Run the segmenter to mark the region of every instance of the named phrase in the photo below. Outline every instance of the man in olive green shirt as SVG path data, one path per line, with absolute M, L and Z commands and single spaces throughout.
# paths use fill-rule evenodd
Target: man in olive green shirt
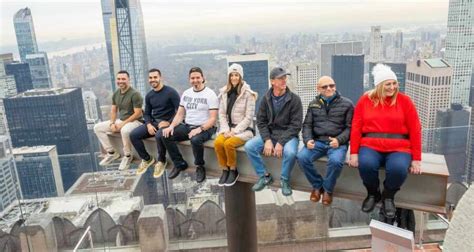
M 123 144 L 123 152 L 124 156 L 119 166 L 119 170 L 125 170 L 129 168 L 133 158 L 131 155 L 131 149 L 132 145 L 129 136 L 131 131 L 142 124 L 142 111 L 143 99 L 139 92 L 135 90 L 130 86 L 129 77 L 129 73 L 123 70 L 118 72 L 116 79 L 117 85 L 119 88 L 114 93 L 112 99 L 112 104 L 110 116 L 110 120 L 98 123 L 94 127 L 94 131 L 103 147 L 107 153 L 104 159 L 100 163 L 101 166 L 105 166 L 120 158 L 120 154 L 113 147 L 107 135 L 109 133 L 121 133 Z M 117 117 L 117 111 L 118 113 L 118 120 Z

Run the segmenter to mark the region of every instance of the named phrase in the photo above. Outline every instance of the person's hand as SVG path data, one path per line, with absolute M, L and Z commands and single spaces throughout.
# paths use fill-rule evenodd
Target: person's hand
M 358 168 L 359 164 L 358 159 L 358 154 L 352 154 L 350 155 L 349 166 L 351 167 Z
M 330 142 L 329 145 L 333 148 L 338 148 L 339 146 L 339 140 L 338 142 L 337 138 L 335 138 L 329 137 Z
M 117 129 L 117 125 L 114 123 L 115 124 L 111 124 L 110 127 L 111 131 L 115 133 L 121 132 L 119 131 L 121 130 Z
M 126 122 L 121 122 L 117 124 L 116 125 L 115 123 L 116 127 L 117 132 L 121 132 L 119 131 L 125 126 Z
M 224 137 L 229 138 L 229 137 L 233 137 L 234 135 L 235 134 L 231 131 L 227 131 L 225 132 L 224 133 Z
M 197 135 L 201 133 L 202 131 L 201 127 L 197 127 L 199 128 L 196 128 L 190 131 L 188 134 L 189 139 L 193 138 L 192 137 Z
M 313 140 L 309 140 L 306 144 L 307 149 L 314 149 L 315 145 L 315 141 Z
M 158 125 L 158 127 L 159 129 L 164 128 L 169 126 L 171 124 L 167 121 L 161 121 Z
M 272 141 L 269 139 L 265 141 L 263 153 L 267 157 L 272 155 L 274 146 L 273 145 Z
M 417 161 L 413 160 L 411 163 L 410 170 L 409 168 L 410 173 L 415 174 L 420 174 L 422 173 L 421 166 L 421 161 Z
M 274 151 L 274 156 L 278 158 L 281 158 L 283 153 L 283 146 L 279 143 L 278 142 L 275 146 Z
M 147 123 L 147 128 L 148 134 L 154 136 L 156 134 L 157 130 L 150 122 L 148 125 Z
M 163 137 L 167 138 L 173 135 L 174 131 L 174 127 L 171 126 L 163 130 Z

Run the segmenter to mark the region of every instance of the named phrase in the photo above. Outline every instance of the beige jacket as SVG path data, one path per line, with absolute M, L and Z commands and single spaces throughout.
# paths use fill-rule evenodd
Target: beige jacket
M 244 81 L 241 92 L 237 98 L 232 108 L 231 117 L 232 115 L 232 122 L 237 125 L 230 129 L 228 124 L 227 111 L 227 95 L 225 92 L 226 86 L 220 89 L 219 98 L 219 134 L 223 133 L 227 131 L 232 130 L 235 134 L 235 136 L 240 138 L 245 141 L 250 140 L 253 136 L 253 132 L 247 128 L 254 128 L 253 119 L 255 111 L 255 106 L 257 98 L 257 93 L 251 90 L 250 86 Z

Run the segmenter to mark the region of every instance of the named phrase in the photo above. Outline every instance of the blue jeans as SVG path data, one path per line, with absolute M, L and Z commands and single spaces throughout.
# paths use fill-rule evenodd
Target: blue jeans
M 347 145 L 342 145 L 337 148 L 330 147 L 328 143 L 317 141 L 316 140 L 314 149 L 309 149 L 305 146 L 297 155 L 297 159 L 300 167 L 303 171 L 306 177 L 314 189 L 318 190 L 322 187 L 327 193 L 332 193 L 337 179 L 342 171 L 348 147 Z M 322 177 L 313 166 L 313 162 L 326 155 L 328 156 L 328 160 L 326 174 L 325 178 Z
M 367 188 L 369 192 L 375 190 L 379 190 L 379 168 L 384 165 L 386 172 L 386 177 L 384 183 L 384 188 L 393 191 L 398 191 L 404 182 L 408 174 L 408 170 L 411 164 L 412 159 L 410 153 L 402 152 L 391 152 L 387 153 L 379 152 L 367 147 L 360 147 L 358 158 L 359 160 L 359 172 L 364 184 Z
M 244 147 L 249 158 L 258 176 L 261 177 L 268 173 L 262 158 L 262 154 L 264 147 L 264 141 L 259 135 L 247 141 Z M 296 156 L 298 149 L 299 140 L 295 137 L 286 143 L 283 147 L 283 157 L 281 171 L 281 179 L 288 181 L 290 180 L 291 172 L 296 160 Z

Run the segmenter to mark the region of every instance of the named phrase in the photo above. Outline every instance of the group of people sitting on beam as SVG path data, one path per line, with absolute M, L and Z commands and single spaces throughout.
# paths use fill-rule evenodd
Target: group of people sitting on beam
M 288 196 L 292 194 L 290 179 L 293 167 L 298 163 L 312 187 L 309 200 L 327 205 L 332 203 L 334 188 L 344 166 L 348 149 L 350 150 L 349 166 L 357 168 L 368 195 L 362 203 L 362 211 L 370 213 L 381 200 L 383 214 L 389 218 L 394 218 L 396 210 L 393 197 L 403 184 L 409 173 L 421 174 L 421 125 L 415 106 L 408 96 L 400 92 L 396 75 L 387 65 L 377 64 L 372 71 L 375 87 L 363 94 L 354 108 L 353 102 L 339 93 L 334 80 L 328 76 L 322 76 L 316 84 L 318 95 L 310 102 L 304 118 L 301 98 L 287 87 L 289 73 L 281 67 L 272 68 L 269 76 L 271 87 L 261 99 L 254 124 L 257 95 L 244 80 L 244 73 L 241 65 L 233 64 L 228 68 L 227 83 L 219 91 L 218 95 L 206 85 L 204 73 L 199 67 L 190 68 L 188 75 L 191 87 L 180 96 L 174 88 L 163 84 L 161 71 L 156 68 L 149 70 L 149 83 L 152 89 L 145 97 L 145 107 L 143 111 L 143 98 L 130 84 L 128 71 L 119 71 L 116 77 L 118 89 L 113 93 L 110 120 L 96 124 L 94 130 L 106 153 L 99 165 L 106 166 L 121 157 L 108 138 L 108 133 L 120 133 L 123 141 L 123 157 L 119 166 L 120 171 L 129 169 L 132 159 L 132 145 L 142 160 L 136 174 L 142 174 L 153 165 L 155 178 L 162 176 L 167 165 L 166 151 L 173 162 L 173 169 L 166 175 L 172 180 L 189 167 L 176 143 L 190 139 L 196 170 L 196 181 L 201 184 L 206 178 L 204 143 L 216 135 L 214 147 L 218 163 L 223 172 L 218 182 L 219 186 L 233 186 L 238 179 L 237 148 L 243 147 L 258 176 L 258 181 L 251 189 L 259 191 L 273 184 L 273 178 L 265 164 L 263 156 L 281 159 L 280 187 L 283 195 Z M 156 138 L 157 151 L 156 159 L 145 150 L 143 139 Z M 314 168 L 314 161 L 327 155 L 326 173 L 324 177 Z M 381 191 L 378 172 L 381 167 L 385 168 L 386 177 Z M 304 146 L 299 150 L 299 134 L 301 130 Z

